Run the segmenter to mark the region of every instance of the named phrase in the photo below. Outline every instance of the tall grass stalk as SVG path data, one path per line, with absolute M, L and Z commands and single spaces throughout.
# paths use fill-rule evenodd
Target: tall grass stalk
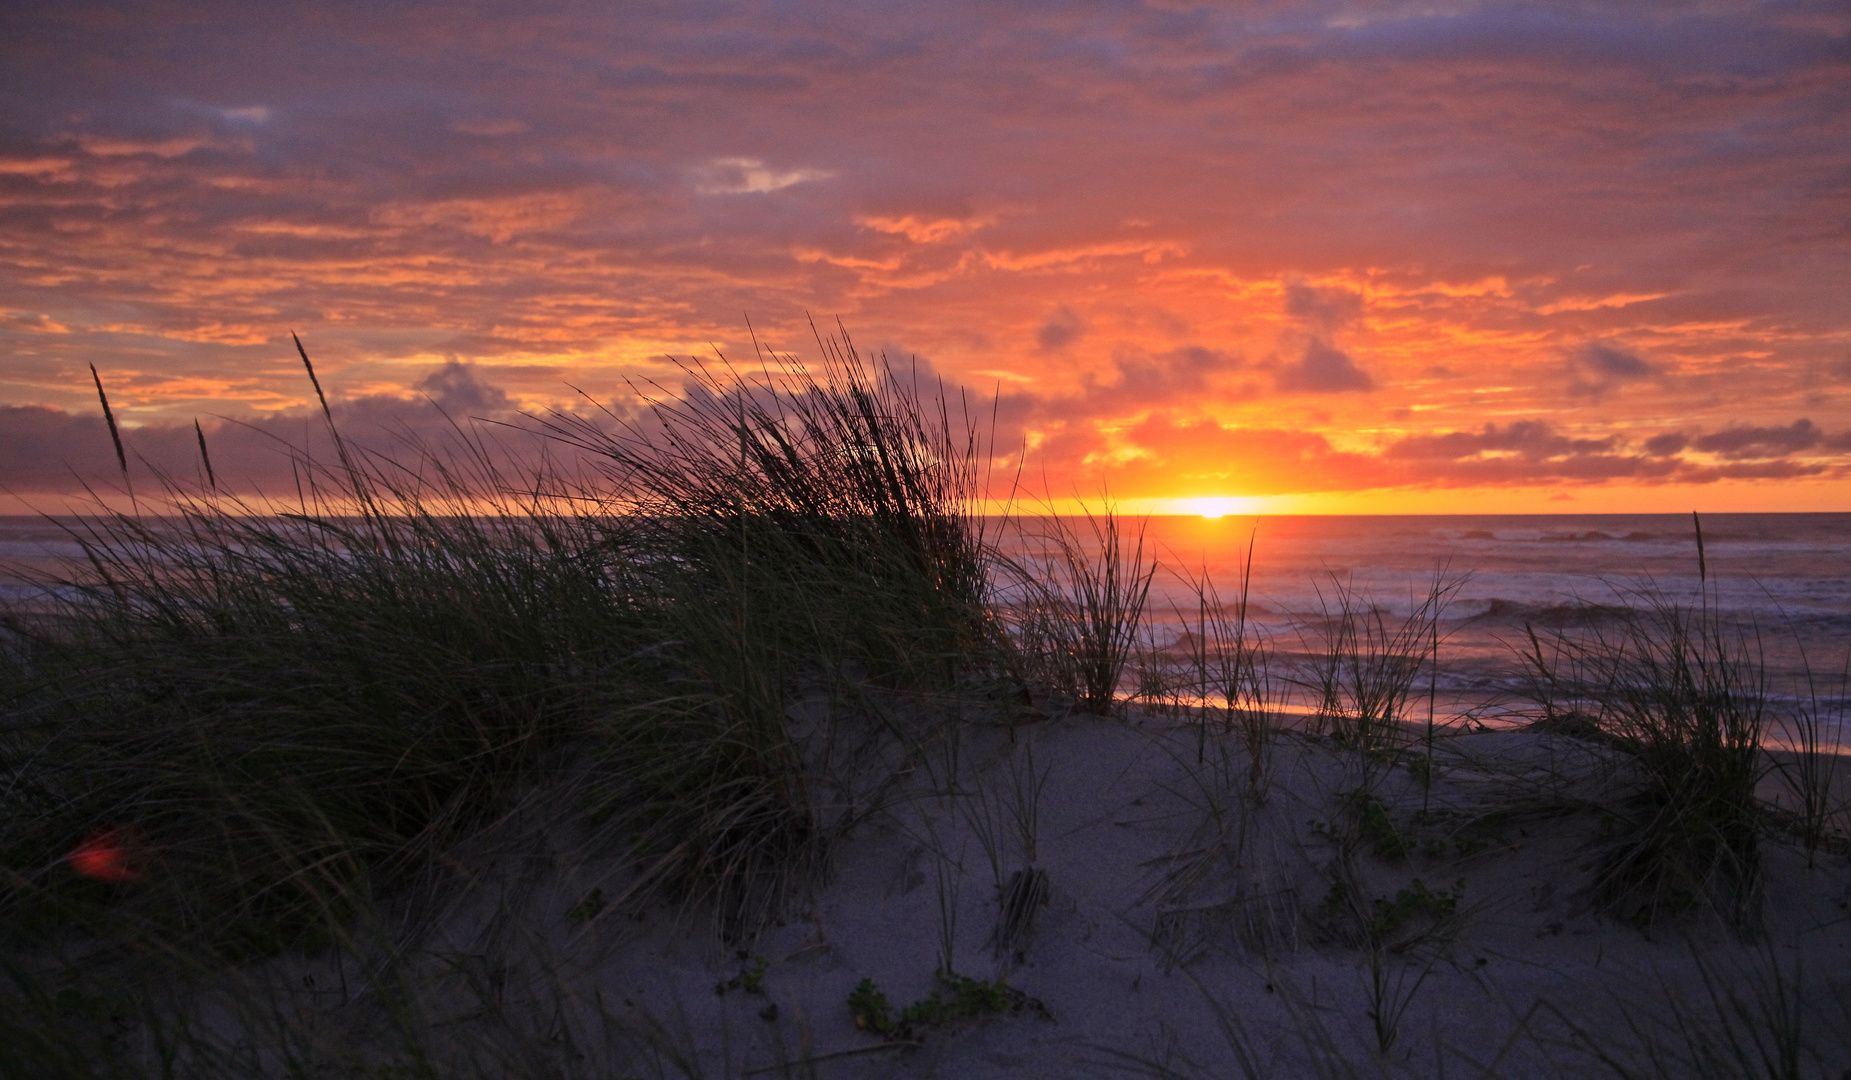
M 1047 517 L 1036 540 L 1044 546 L 1042 552 L 1019 558 L 997 558 L 1015 600 L 1015 635 L 1033 660 L 1032 670 L 1052 689 L 1071 698 L 1079 710 L 1105 715 L 1113 710 L 1125 668 L 1138 637 L 1157 561 L 1146 554 L 1142 524 L 1129 538 L 1118 514 L 1109 506 L 1097 514 L 1086 513 L 1084 530 L 1067 518 Z
M 1465 579 L 1445 576 L 1444 570 L 1435 576 L 1424 597 L 1411 598 L 1409 614 L 1395 620 L 1350 581 L 1331 575 L 1327 586 L 1317 585 L 1321 614 L 1316 641 L 1305 641 L 1311 657 L 1310 673 L 1302 682 L 1317 700 L 1317 723 L 1339 743 L 1366 749 L 1388 748 L 1398 740 L 1415 682 L 1423 666 L 1436 663 L 1440 636 L 1436 626 Z
M 1198 764 L 1180 748 L 1166 748 L 1185 780 L 1168 791 L 1182 804 L 1189 827 L 1179 833 L 1171 851 L 1154 863 L 1162 868 L 1140 901 L 1156 906 L 1151 938 L 1171 967 L 1183 967 L 1207 948 L 1231 944 L 1261 955 L 1298 948 L 1299 904 L 1294 886 L 1276 847 L 1262 842 L 1265 824 L 1246 791 L 1247 764 L 1228 738 L 1216 737 L 1210 741 L 1206 762 Z
M 1851 1013 L 1842 983 L 1808 974 L 1798 950 L 1788 962 L 1771 942 L 1763 942 L 1745 962 L 1723 962 L 1692 948 L 1697 978 L 1674 981 L 1662 975 L 1642 993 L 1616 993 L 1603 1011 L 1598 1031 L 1573 1010 L 1550 1009 L 1566 1021 L 1572 1044 L 1612 1077 L 1658 1080 L 1696 1076 L 1718 1080 L 1798 1080 L 1815 1077 L 1838 1077 L 1851 1067 Z
M 1365 986 L 1368 1003 L 1367 1013 L 1378 1053 L 1386 1055 L 1392 1051 L 1400 1036 L 1402 1023 L 1417 994 L 1433 971 L 1433 963 L 1417 964 L 1398 964 L 1390 959 L 1385 948 L 1370 948 L 1368 959 L 1368 975 Z
M 1792 760 L 1775 759 L 1774 767 L 1791 801 L 1788 817 L 1806 850 L 1809 869 L 1815 865 L 1819 848 L 1830 838 L 1834 820 L 1842 811 L 1838 791 L 1839 768 L 1844 751 L 1838 740 L 1845 738 L 1846 703 L 1851 697 L 1851 651 L 1835 680 L 1835 686 L 1822 696 L 1819 681 L 1809 664 L 1805 664 L 1805 699 L 1777 715 L 1774 722 Z
M 1179 675 L 1169 654 L 1176 642 L 1167 641 L 1159 628 L 1147 624 L 1134 644 L 1130 661 L 1134 688 L 1131 696 L 1142 709 L 1159 716 L 1180 717 L 1188 713 L 1184 683 L 1191 681 Z
M 1272 712 L 1276 706 L 1271 668 L 1272 648 L 1255 623 L 1249 621 L 1252 580 L 1253 541 L 1251 537 L 1232 604 L 1225 604 L 1208 573 L 1184 579 L 1197 601 L 1190 656 L 1199 692 L 1197 764 L 1205 763 L 1210 722 L 1218 713 L 1224 729 L 1238 734 L 1248 759 L 1247 782 L 1249 796 L 1257 802 L 1264 799 L 1273 723 Z
M 956 925 L 963 874 L 961 857 L 954 860 L 946 851 L 937 834 L 935 825 L 929 818 L 925 823 L 934 864 L 935 909 L 939 948 L 937 972 L 947 979 L 955 975 Z
M 492 946 L 474 955 L 423 953 L 391 940 L 344 934 L 335 947 L 361 975 L 351 996 L 327 994 L 318 964 L 286 963 L 228 968 L 201 954 L 170 953 L 103 965 L 72 965 L 54 974 L 11 966 L 0 980 L 0 1075 L 48 1080 L 170 1080 L 259 1080 L 272 1077 L 336 1077 L 590 1080 L 601 1077 L 689 1078 L 742 1075 L 737 1035 L 723 1016 L 718 1031 L 694 1024 L 679 1001 L 638 1008 L 583 991 L 566 960 L 536 945 Z M 791 1056 L 775 1044 L 749 1057 L 772 1058 L 771 1075 L 804 1075 Z

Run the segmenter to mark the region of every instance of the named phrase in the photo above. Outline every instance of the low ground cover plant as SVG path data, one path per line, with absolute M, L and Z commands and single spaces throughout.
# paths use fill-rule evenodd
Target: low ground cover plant
M 937 975 L 937 986 L 925 997 L 896 1011 L 883 991 L 869 978 L 864 978 L 848 996 L 848 1005 L 857 1029 L 871 1032 L 891 1041 L 908 1041 L 918 1038 L 922 1029 L 940 1027 L 956 1020 L 1031 1011 L 1047 1016 L 1045 1008 L 1021 991 L 1010 987 L 1004 979 L 980 979 L 940 970 Z

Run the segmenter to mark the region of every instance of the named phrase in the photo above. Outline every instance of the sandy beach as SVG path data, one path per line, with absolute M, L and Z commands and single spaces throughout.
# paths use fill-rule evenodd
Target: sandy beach
M 832 865 L 756 933 L 716 933 L 711 914 L 623 901 L 630 866 L 589 855 L 568 833 L 504 823 L 505 849 L 490 838 L 451 865 L 452 880 L 406 923 L 427 1022 L 476 1054 L 503 1038 L 510 1014 L 583 1038 L 602 1031 L 618 1075 L 908 1077 L 1493 1075 L 1498 1076 L 1703 1075 L 1700 1056 L 1741 1039 L 1778 1040 L 1781 1003 L 1809 1013 L 1804 1076 L 1836 1076 L 1850 1061 L 1842 980 L 1851 960 L 1851 873 L 1841 848 L 1809 861 L 1794 844 L 1764 844 L 1761 887 L 1742 926 L 1711 909 L 1646 923 L 1601 910 L 1589 894 L 1610 806 L 1627 791 L 1627 763 L 1609 748 L 1572 737 L 1513 730 L 1436 736 L 1428 786 L 1417 734 L 1401 753 L 1357 752 L 1299 732 L 1276 736 L 1262 802 L 1253 801 L 1246 760 L 1222 732 L 1210 732 L 1199 762 L 1197 726 L 1135 712 L 1119 719 L 1074 715 L 1017 725 L 975 723 L 909 762 L 903 779 L 829 844 Z M 1008 986 L 995 1008 L 882 1036 L 850 1004 L 867 979 L 895 1009 L 938 992 L 946 945 L 955 974 Z M 1047 889 L 1027 924 L 999 948 L 1009 879 L 1024 871 L 1044 873 Z M 330 1049 L 350 1044 L 357 1023 L 386 1024 L 378 1001 L 317 1008 Z M 312 962 L 271 978 L 328 988 L 340 975 Z

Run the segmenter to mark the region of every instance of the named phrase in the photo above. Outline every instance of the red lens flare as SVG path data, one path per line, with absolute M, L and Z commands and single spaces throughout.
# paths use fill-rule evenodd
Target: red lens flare
M 68 856 L 69 863 L 76 872 L 91 878 L 107 882 L 124 882 L 139 879 L 142 875 L 135 854 L 135 846 L 129 830 L 112 827 L 95 832 L 84 839 Z

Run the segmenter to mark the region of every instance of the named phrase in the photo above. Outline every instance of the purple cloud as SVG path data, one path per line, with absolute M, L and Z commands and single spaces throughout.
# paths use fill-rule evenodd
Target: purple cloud
M 1329 394 L 1372 390 L 1376 387 L 1375 379 L 1356 365 L 1349 355 L 1325 342 L 1314 338 L 1307 342 L 1299 360 L 1281 365 L 1274 373 L 1276 388 L 1283 393 L 1302 393 Z
M 1405 437 L 1390 444 L 1384 451 L 1385 457 L 1415 460 L 1426 459 L 1456 460 L 1492 452 L 1512 452 L 1534 459 L 1608 453 L 1618 448 L 1621 441 L 1617 436 L 1594 439 L 1575 439 L 1560 435 L 1547 421 L 1527 420 L 1503 425 L 1488 423 L 1478 432 L 1455 432 Z
M 1689 438 L 1681 432 L 1667 432 L 1647 439 L 1644 444 L 1645 450 L 1652 455 L 1667 456 L 1681 452 L 1689 443 Z
M 1694 449 L 1714 453 L 1731 460 L 1779 457 L 1816 447 L 1824 440 L 1824 434 L 1808 419 L 1800 419 L 1785 427 L 1761 427 L 1749 426 L 1733 427 L 1696 438 L 1692 443 Z
M 1071 308 L 1063 305 L 1053 312 L 1037 331 L 1036 340 L 1043 350 L 1053 352 L 1062 350 L 1080 339 L 1086 332 L 1085 324 Z

